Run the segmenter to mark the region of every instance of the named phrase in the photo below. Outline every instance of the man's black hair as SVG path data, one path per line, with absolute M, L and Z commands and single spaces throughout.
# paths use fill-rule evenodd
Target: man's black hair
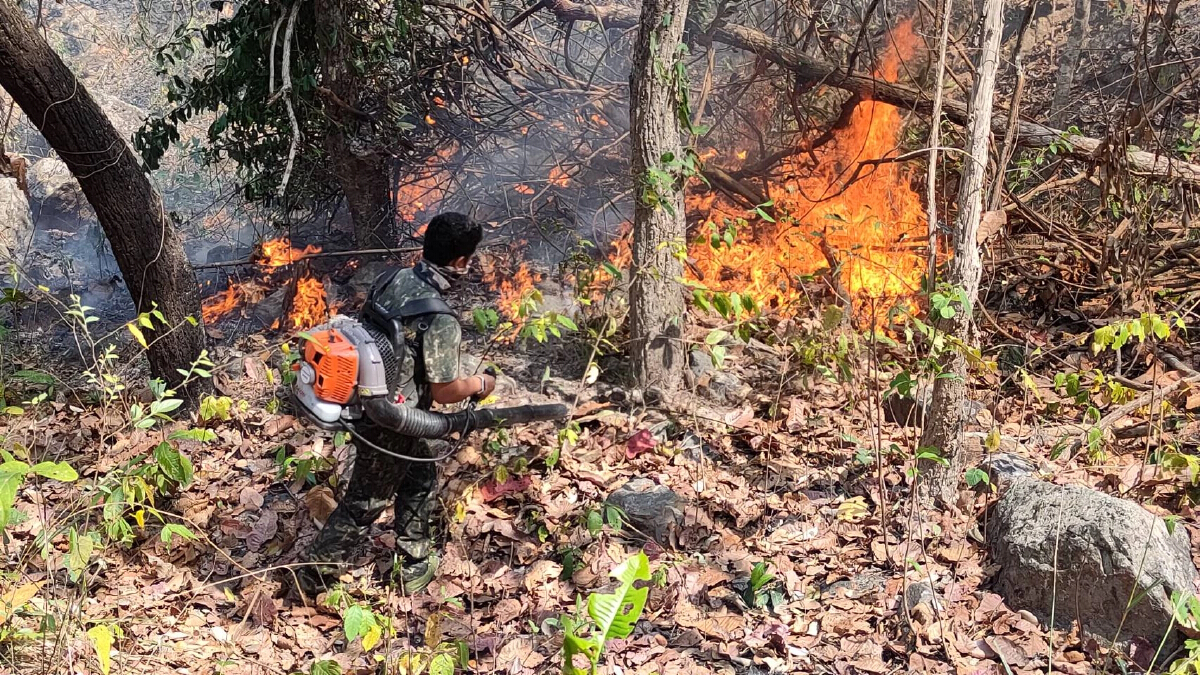
M 461 213 L 447 212 L 436 216 L 429 222 L 424 236 L 423 255 L 426 260 L 436 265 L 446 265 L 451 261 L 463 256 L 470 256 L 474 254 L 483 236 L 482 227 L 480 223 Z

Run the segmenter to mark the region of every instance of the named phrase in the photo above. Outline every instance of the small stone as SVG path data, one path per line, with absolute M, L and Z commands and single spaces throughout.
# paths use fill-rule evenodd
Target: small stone
M 662 545 L 667 545 L 672 532 L 682 525 L 684 519 L 683 508 L 685 500 L 669 488 L 655 483 L 648 478 L 634 478 L 621 486 L 608 496 L 607 503 L 621 509 L 630 528 Z

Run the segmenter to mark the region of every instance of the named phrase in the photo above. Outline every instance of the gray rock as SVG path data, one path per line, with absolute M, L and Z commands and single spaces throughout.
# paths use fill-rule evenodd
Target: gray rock
M 623 511 L 628 525 L 639 533 L 653 539 L 664 546 L 669 543 L 670 534 L 683 524 L 685 500 L 666 486 L 659 485 L 646 478 L 634 478 L 621 486 L 608 496 L 607 502 Z
M 1134 503 L 1079 486 L 1058 486 L 1031 478 L 1018 478 L 998 502 L 988 533 L 988 545 L 999 570 L 994 587 L 1013 609 L 1027 609 L 1047 623 L 1053 607 L 1056 626 L 1065 628 L 1078 619 L 1085 633 L 1105 642 L 1113 638 L 1132 595 L 1142 597 L 1128 610 L 1118 642 L 1141 639 L 1157 646 L 1171 624 L 1171 593 L 1192 594 L 1198 573 L 1191 559 L 1189 537 L 1181 525 L 1169 533 L 1165 522 Z M 1166 650 L 1168 654 L 1177 642 L 1176 635 L 1169 635 Z
M 710 398 L 719 403 L 735 405 L 743 401 L 750 395 L 752 388 L 730 372 L 716 369 L 713 364 L 710 356 L 698 350 L 690 352 L 689 359 L 691 372 L 696 381 L 701 383 L 700 390 Z
M 22 260 L 30 243 L 34 228 L 28 199 L 19 186 L 16 178 L 0 175 L 0 253 L 7 259 Z
M 46 157 L 31 164 L 29 169 L 30 195 L 36 199 L 46 201 L 56 201 L 61 209 L 68 212 L 87 207 L 87 201 L 77 181 L 65 163 L 57 157 Z
M 1002 452 L 985 457 L 979 467 L 988 474 L 991 485 L 995 486 L 997 490 L 1005 489 L 1019 479 L 1036 476 L 1039 472 L 1039 467 L 1029 459 L 1012 453 Z
M 822 589 L 822 594 L 832 597 L 836 596 L 839 590 L 844 589 L 846 598 L 855 599 L 868 596 L 877 592 L 885 586 L 889 576 L 879 569 L 869 568 L 855 574 L 852 578 L 835 581 Z

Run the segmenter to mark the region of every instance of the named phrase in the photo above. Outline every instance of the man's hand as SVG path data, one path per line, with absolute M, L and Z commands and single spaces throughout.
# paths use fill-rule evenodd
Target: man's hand
M 440 404 L 453 404 L 469 399 L 481 400 L 489 395 L 494 391 L 496 384 L 495 377 L 487 373 L 460 378 L 448 383 L 437 383 L 431 384 L 431 391 L 434 401 Z

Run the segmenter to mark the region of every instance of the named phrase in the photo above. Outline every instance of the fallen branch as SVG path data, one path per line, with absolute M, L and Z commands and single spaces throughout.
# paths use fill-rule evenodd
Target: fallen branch
M 1071 444 L 1068 455 L 1073 455 L 1082 447 L 1086 435 L 1093 429 L 1097 429 L 1103 432 L 1136 410 L 1151 403 L 1156 398 L 1164 398 L 1187 384 L 1192 384 L 1200 382 L 1200 373 L 1191 370 L 1193 374 L 1160 388 L 1148 391 L 1129 402 L 1120 406 L 1106 415 L 1094 425 L 1085 429 Z
M 395 249 L 383 248 L 313 253 L 299 256 L 289 263 L 294 264 L 306 260 L 321 258 L 326 258 L 381 255 L 421 251 L 422 247 L 408 247 Z M 239 260 L 193 265 L 193 269 L 212 269 L 250 265 L 257 265 L 262 259 L 252 257 Z
M 920 92 L 904 86 L 882 81 L 870 76 L 848 73 L 835 65 L 813 58 L 759 30 L 734 24 L 725 24 L 711 30 L 711 40 L 751 52 L 806 79 L 858 94 L 862 97 L 928 113 L 933 103 Z M 1057 145 L 1074 157 L 1088 161 L 1101 161 L 1108 141 L 1070 133 L 1040 124 L 1021 120 L 1017 124 L 1016 140 L 1020 146 L 1040 148 Z M 587 21 L 599 23 L 606 28 L 630 28 L 637 25 L 641 14 L 636 7 L 587 4 L 570 0 L 548 0 L 544 5 L 562 21 Z M 1162 179 L 1177 179 L 1200 187 L 1200 165 L 1141 150 L 1134 146 L 1127 146 L 1125 159 L 1131 170 Z M 943 102 L 946 118 L 965 126 L 969 117 L 966 103 L 948 100 Z M 992 129 L 997 136 L 1003 138 L 1008 130 L 1007 114 L 998 114 L 992 117 Z

